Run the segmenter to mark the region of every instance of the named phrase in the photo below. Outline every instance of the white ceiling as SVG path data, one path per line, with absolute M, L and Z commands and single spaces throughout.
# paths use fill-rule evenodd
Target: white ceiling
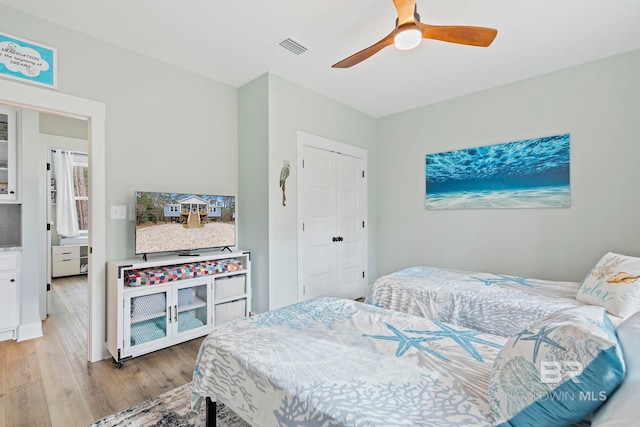
M 628 51 L 640 49 L 640 0 L 416 0 L 422 22 L 434 25 L 470 25 L 497 28 L 499 33 L 490 48 L 480 48 L 426 40 L 415 50 L 400 52 L 391 45 L 367 60 L 349 69 L 332 69 L 331 65 L 383 38 L 394 28 L 396 15 L 392 0 L 270 0 L 217 1 L 212 0 L 0 0 L 0 3 L 131 50 L 179 66 L 237 88 L 268 71 L 366 113 L 376 118 Z M 308 47 L 309 51 L 297 56 L 277 45 L 287 35 Z

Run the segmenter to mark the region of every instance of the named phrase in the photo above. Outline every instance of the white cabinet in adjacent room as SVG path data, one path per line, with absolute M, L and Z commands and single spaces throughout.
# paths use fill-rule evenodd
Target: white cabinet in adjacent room
M 19 274 L 20 268 L 20 252 L 0 251 L 0 340 L 15 339 L 19 320 L 19 282 L 20 278 Z
M 331 296 L 347 298 L 356 298 L 363 297 L 367 288 L 365 273 L 367 269 L 367 208 L 366 159 L 361 156 L 346 154 L 310 146 L 303 145 L 301 154 L 302 160 L 298 181 L 300 198 L 299 203 L 300 223 L 298 247 L 299 300 L 322 296 Z
M 16 111 L 0 108 L 0 202 L 14 202 L 18 200 L 17 179 L 17 153 L 16 122 Z
M 58 277 L 83 274 L 87 274 L 88 270 L 88 245 L 66 245 L 64 246 L 52 246 L 52 257 L 51 261 L 52 273 L 52 277 Z

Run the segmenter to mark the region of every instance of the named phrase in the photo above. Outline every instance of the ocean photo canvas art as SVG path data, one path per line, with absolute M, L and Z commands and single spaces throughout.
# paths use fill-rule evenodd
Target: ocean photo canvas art
M 427 209 L 472 209 L 495 208 L 570 208 L 570 134 L 551 136 L 426 155 L 426 200 L 425 204 Z

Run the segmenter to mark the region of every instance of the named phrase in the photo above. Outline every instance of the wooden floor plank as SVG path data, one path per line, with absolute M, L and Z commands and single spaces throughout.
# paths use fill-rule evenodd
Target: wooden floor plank
M 7 387 L 6 380 L 7 376 L 6 365 L 6 346 L 0 343 L 0 425 L 6 425 L 6 415 L 7 407 L 6 403 L 7 397 Z
M 54 425 L 69 425 L 72 420 L 81 421 L 86 425 L 92 421 L 93 417 L 82 392 L 74 375 L 69 375 L 73 370 L 64 348 L 60 341 L 57 333 L 51 332 L 48 340 L 37 340 L 35 346 L 40 368 L 42 385 L 43 384 L 51 419 Z
M 6 367 L 6 346 L 0 343 L 0 397 L 7 393 L 6 392 L 7 387 L 6 380 L 7 376 Z
M 5 416 L 5 427 L 43 426 L 42 427 L 52 426 L 43 385 L 41 382 L 30 382 L 10 389 L 6 399 L 6 404 L 7 410 Z
M 7 397 L 6 393 L 2 393 L 1 395 L 0 393 L 0 425 L 5 426 L 7 425 L 7 406 L 6 402 L 8 398 Z
M 77 353 L 70 355 L 70 363 L 78 381 L 80 387 L 94 418 L 97 419 L 131 406 L 122 393 L 122 387 L 124 382 L 129 380 L 126 373 L 121 370 L 115 369 L 111 361 L 102 361 L 94 363 L 87 362 L 85 353 Z
M 35 340 L 16 342 L 12 345 L 7 345 L 5 349 L 6 377 L 6 387 L 8 392 L 21 385 L 28 384 L 34 382 L 40 382 L 40 372 L 39 365 L 35 348 Z

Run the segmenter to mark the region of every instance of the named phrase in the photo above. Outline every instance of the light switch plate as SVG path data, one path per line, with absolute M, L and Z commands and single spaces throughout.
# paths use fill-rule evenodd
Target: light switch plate
M 111 219 L 126 219 L 126 217 L 127 207 L 125 206 L 116 205 L 112 205 L 111 208 Z

